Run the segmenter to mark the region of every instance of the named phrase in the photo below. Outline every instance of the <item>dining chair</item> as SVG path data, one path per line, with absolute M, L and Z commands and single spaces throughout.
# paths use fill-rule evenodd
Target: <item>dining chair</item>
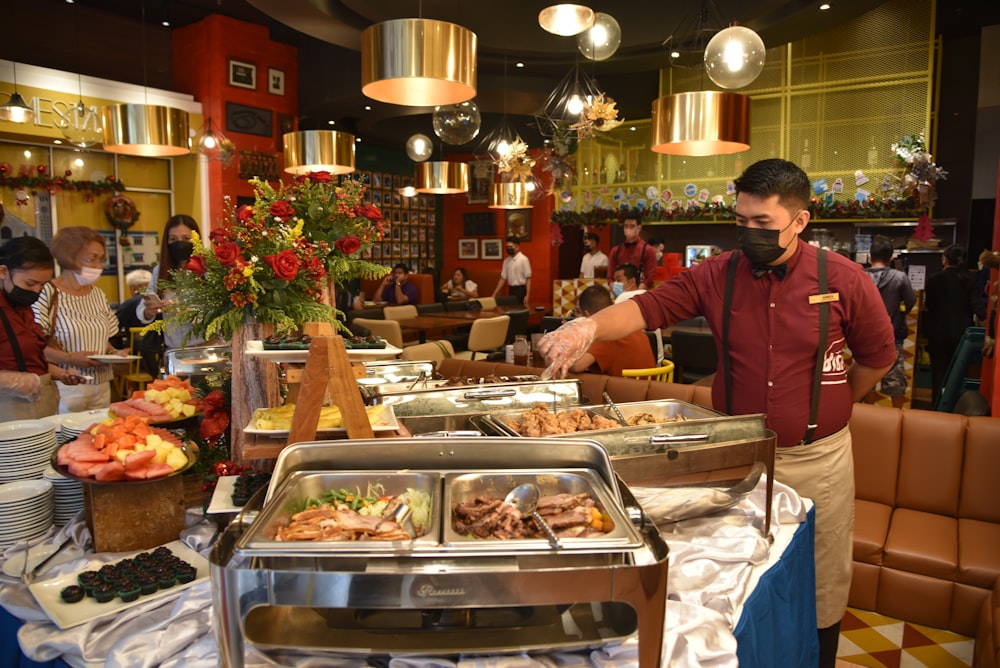
M 664 360 L 659 367 L 646 368 L 622 369 L 622 376 L 629 378 L 643 378 L 651 380 L 657 380 L 665 382 L 673 382 L 674 366 L 673 362 L 668 360 Z
M 131 360 L 128 372 L 121 376 L 121 382 L 120 395 L 126 399 L 130 397 L 134 391 L 142 391 L 146 390 L 146 384 L 154 380 L 153 376 L 143 370 L 141 354 L 138 359 Z M 138 343 L 142 336 L 141 332 L 143 328 L 139 327 L 131 327 L 129 331 L 129 350 L 131 355 L 139 355 Z
M 388 306 L 384 307 L 383 313 L 386 320 L 400 320 L 418 317 L 418 309 L 416 305 L 410 304 L 404 304 L 406 305 Z
M 484 353 L 497 350 L 503 347 L 505 343 L 510 320 L 509 316 L 502 315 L 494 317 L 477 319 L 473 322 L 468 341 L 467 350 L 457 353 L 454 357 L 475 360 L 477 353 Z
M 523 335 L 527 336 L 528 332 L 528 327 L 530 312 L 526 309 L 510 310 L 507 314 L 510 319 L 506 340 L 508 344 L 512 343 L 517 335 Z
M 400 348 L 404 347 L 402 331 L 398 321 L 394 320 L 380 320 L 361 318 L 356 318 L 352 323 L 365 328 L 370 331 L 372 335 L 383 338 L 390 345 Z
M 481 305 L 483 310 L 492 310 L 497 308 L 497 299 L 493 297 L 480 297 L 473 301 L 478 301 Z
M 421 361 L 425 360 L 434 361 L 440 361 L 447 358 L 451 358 L 456 356 L 455 351 L 450 341 L 446 340 L 437 340 L 411 346 L 405 348 L 400 356 L 402 360 L 411 361 Z
M 714 338 L 710 332 L 701 333 L 679 330 L 674 330 L 671 336 L 671 358 L 675 365 L 677 382 L 682 383 L 692 383 L 716 372 L 718 364 L 717 351 Z

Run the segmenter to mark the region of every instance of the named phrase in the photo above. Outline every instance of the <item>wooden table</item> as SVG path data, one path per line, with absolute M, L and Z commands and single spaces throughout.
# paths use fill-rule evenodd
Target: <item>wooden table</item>
M 506 315 L 513 311 L 524 311 L 524 307 L 512 306 L 503 306 L 493 309 L 485 309 L 474 311 L 465 311 L 441 312 L 419 315 L 415 317 L 397 320 L 401 328 L 418 331 L 421 343 L 425 342 L 427 331 L 449 329 L 468 325 L 479 319 L 496 317 L 502 315 Z M 539 318 L 544 315 L 544 311 L 536 311 L 529 314 L 529 323 L 533 314 Z

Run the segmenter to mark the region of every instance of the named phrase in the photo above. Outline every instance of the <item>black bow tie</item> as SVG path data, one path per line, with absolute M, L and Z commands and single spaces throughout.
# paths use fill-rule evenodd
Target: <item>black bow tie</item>
M 753 275 L 757 280 L 769 272 L 774 273 L 779 279 L 783 279 L 787 272 L 787 264 L 774 265 L 758 264 L 753 264 L 752 271 Z

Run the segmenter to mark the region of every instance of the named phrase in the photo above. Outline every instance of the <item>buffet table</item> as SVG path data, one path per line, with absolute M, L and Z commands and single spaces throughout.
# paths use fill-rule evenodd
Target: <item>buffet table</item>
M 773 545 L 762 536 L 765 480 L 761 479 L 754 491 L 730 511 L 659 527 L 671 550 L 663 664 L 674 666 L 763 666 L 815 664 L 816 654 L 812 504 L 778 482 L 774 487 Z M 88 666 L 218 666 L 219 660 L 212 627 L 216 620 L 209 581 L 197 581 L 187 589 L 63 630 L 52 623 L 26 586 L 10 575 L 0 575 L 0 644 L 4 666 L 56 665 Z M 547 666 L 635 666 L 637 644 L 634 637 L 624 643 L 536 658 L 523 654 L 462 659 L 395 657 L 387 661 L 394 668 L 413 666 Z M 93 554 L 77 556 L 90 539 L 81 517 L 48 539 L 55 544 L 69 536 L 67 561 L 48 566 L 40 577 L 47 579 L 74 572 L 94 563 L 115 560 L 125 555 Z M 206 557 L 217 533 L 215 525 L 192 516 L 192 525 L 181 535 L 185 544 Z M 314 665 L 318 658 L 285 654 L 275 657 L 250 648 L 245 665 Z M 656 519 L 659 488 L 632 488 L 649 517 Z M 387 664 L 383 661 L 370 664 L 365 657 L 323 657 L 322 665 L 362 666 Z M 0 564 L 18 555 L 16 546 L 3 554 Z

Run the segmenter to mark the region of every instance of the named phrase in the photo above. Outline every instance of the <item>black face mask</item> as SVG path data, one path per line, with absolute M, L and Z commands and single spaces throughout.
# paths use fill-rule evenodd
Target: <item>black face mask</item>
M 513 256 L 517 254 L 517 249 L 507 247 L 509 248 L 506 249 L 509 256 Z
M 189 259 L 193 251 L 193 243 L 189 241 L 175 241 L 168 243 L 168 252 L 173 263 L 178 266 L 183 268 Z
M 4 290 L 5 295 L 12 305 L 23 307 L 30 307 L 39 299 L 40 293 L 22 288 L 12 282 L 12 288 L 10 291 Z
M 780 246 L 779 239 L 786 226 L 783 230 L 778 230 L 743 227 L 737 227 L 737 240 L 743 252 L 753 264 L 771 264 L 785 253 L 787 248 Z

